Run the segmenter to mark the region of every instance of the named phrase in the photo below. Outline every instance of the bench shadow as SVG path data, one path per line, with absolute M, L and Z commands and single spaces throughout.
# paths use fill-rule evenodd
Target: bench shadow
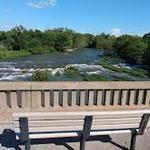
M 31 145 L 48 144 L 52 143 L 56 145 L 62 145 L 68 150 L 75 150 L 75 148 L 73 148 L 73 147 L 69 145 L 69 143 L 80 142 L 80 138 L 76 137 L 77 138 L 58 138 L 48 139 L 44 139 L 40 140 L 42 139 L 31 140 Z M 5 129 L 1 135 L 0 136 L 0 142 L 2 145 L 3 146 L 7 148 L 14 148 L 16 150 L 21 150 L 20 145 L 23 145 L 23 143 L 20 143 L 22 142 L 16 140 L 16 136 L 15 132 L 9 129 Z M 121 150 L 129 150 L 129 149 L 114 142 L 109 135 L 104 135 L 106 136 L 93 136 L 88 138 L 87 141 L 97 141 L 105 143 L 109 143 L 108 142 L 114 145 L 120 149 Z
M 10 148 L 14 148 L 16 150 L 21 150 L 21 147 L 20 149 L 18 141 L 16 141 L 16 136 L 15 132 L 9 129 L 5 129 L 1 135 L 0 133 L 0 142 L 3 147 Z

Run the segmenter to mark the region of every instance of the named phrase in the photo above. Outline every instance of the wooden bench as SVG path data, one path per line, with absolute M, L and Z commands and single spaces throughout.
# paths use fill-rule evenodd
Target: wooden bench
M 15 131 L 17 140 L 20 140 L 25 143 L 25 149 L 30 150 L 30 139 L 38 139 L 57 138 L 76 137 L 80 137 L 81 140 L 80 145 L 80 150 L 84 150 L 86 141 L 89 136 L 104 135 L 130 133 L 132 134 L 130 150 L 135 150 L 135 146 L 136 140 L 137 135 L 143 135 L 145 130 L 147 126 L 150 126 L 149 118 L 150 116 L 150 109 L 145 110 L 141 110 L 119 111 L 100 111 L 95 112 L 91 111 L 85 112 L 53 112 L 47 113 L 43 112 L 33 113 L 19 113 L 13 114 Z

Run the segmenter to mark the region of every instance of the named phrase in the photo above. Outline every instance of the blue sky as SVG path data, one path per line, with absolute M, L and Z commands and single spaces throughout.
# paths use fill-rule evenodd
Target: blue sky
M 79 32 L 87 32 L 97 34 L 102 32 L 114 34 L 118 35 L 126 33 L 143 35 L 145 33 L 150 32 L 150 0 L 0 0 L 0 30 L 7 30 L 16 25 L 23 25 L 28 28 L 33 28 L 33 29 L 37 28 L 43 30 L 49 28 L 62 27 L 66 27 L 70 28 Z

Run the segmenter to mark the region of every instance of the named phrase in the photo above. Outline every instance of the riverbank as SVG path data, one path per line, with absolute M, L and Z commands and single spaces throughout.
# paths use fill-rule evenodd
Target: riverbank
M 13 59 L 13 58 L 24 57 L 28 56 L 33 55 L 33 54 L 26 50 L 17 51 L 13 51 L 3 50 L 5 51 L 0 51 L 0 60 Z
M 73 52 L 78 49 L 76 48 L 72 49 L 67 49 L 63 52 L 58 52 L 54 50 L 49 50 L 51 51 L 47 50 L 44 51 L 40 50 L 41 51 L 37 50 L 37 53 L 35 50 L 34 53 L 29 51 L 29 50 L 14 51 L 13 49 L 13 51 L 7 50 L 0 50 L 0 60 L 4 60 L 17 58 L 21 57 L 20 58 L 28 56 L 36 55 L 41 54 L 47 54 L 60 53 Z
M 133 65 L 127 63 L 121 59 L 117 57 L 103 56 L 101 59 L 101 63 L 102 67 L 113 71 L 121 74 L 125 73 L 123 74 L 128 74 L 132 76 L 144 78 L 150 77 L 150 71 L 146 69 L 144 69 L 144 67 L 139 65 L 135 65 L 131 64 Z

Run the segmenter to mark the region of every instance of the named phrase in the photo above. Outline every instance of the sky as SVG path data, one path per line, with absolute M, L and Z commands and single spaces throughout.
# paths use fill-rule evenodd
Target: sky
M 103 32 L 118 36 L 122 34 L 131 34 L 142 35 L 150 31 L 150 0 L 0 0 L 0 30 L 8 30 L 12 28 L 17 25 L 22 25 L 29 29 L 29 28 L 36 29 L 45 30 L 50 28 L 65 27 L 70 28 L 78 32 L 85 33 L 99 34 Z

